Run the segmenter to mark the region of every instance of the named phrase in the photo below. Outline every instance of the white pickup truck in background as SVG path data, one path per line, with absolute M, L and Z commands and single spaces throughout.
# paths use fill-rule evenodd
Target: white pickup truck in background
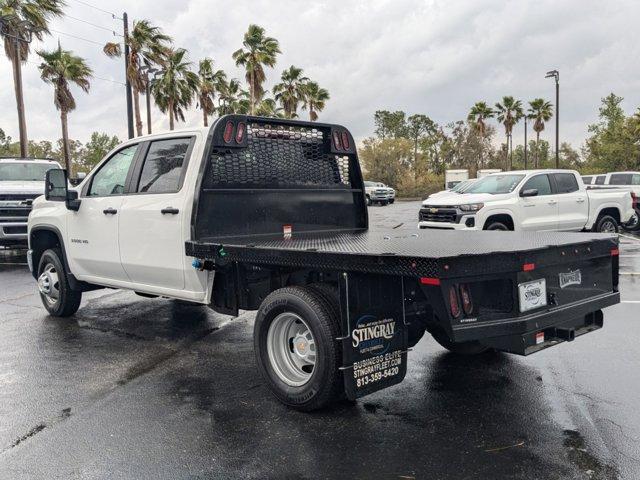
M 621 172 L 612 172 L 605 174 L 591 175 L 581 176 L 588 189 L 615 189 L 624 190 L 634 194 L 634 209 L 636 213 L 635 219 L 625 226 L 625 230 L 636 231 L 640 230 L 640 205 L 637 200 L 640 199 L 640 172 L 634 171 L 625 171 Z
M 629 191 L 613 189 L 587 190 L 579 174 L 571 170 L 530 170 L 492 174 L 478 181 L 463 194 L 445 195 L 423 201 L 419 214 L 419 228 L 430 228 L 464 230 L 514 230 L 547 231 L 553 230 L 574 231 L 591 230 L 601 232 L 617 232 L 621 224 L 627 224 L 635 218 L 634 201 Z
M 396 193 L 394 189 L 380 182 L 364 181 L 365 188 L 365 192 L 367 203 L 367 205 L 378 204 L 383 206 L 394 203 Z
M 44 159 L 9 158 L 0 158 L 0 246 L 27 245 L 27 220 L 32 207 L 32 203 L 35 198 L 44 194 L 46 170 L 55 169 L 61 169 L 60 164 L 52 160 Z

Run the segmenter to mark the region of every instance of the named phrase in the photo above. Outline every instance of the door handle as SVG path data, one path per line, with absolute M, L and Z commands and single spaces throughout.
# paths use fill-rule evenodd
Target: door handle
M 552 200 L 547 203 L 550 205 L 556 205 L 557 203 L 557 201 L 553 200 Z
M 526 204 L 522 206 L 526 207 L 524 208 L 533 207 L 535 206 L 535 204 Z
M 110 207 L 104 210 L 103 209 L 103 214 L 108 215 L 113 215 L 117 213 L 117 210 L 113 208 Z
M 584 203 L 585 201 L 585 199 L 584 198 L 580 198 L 575 201 L 578 203 Z
M 161 210 L 162 215 L 167 214 L 174 214 L 174 215 L 179 213 L 179 209 L 171 207 L 166 207 Z

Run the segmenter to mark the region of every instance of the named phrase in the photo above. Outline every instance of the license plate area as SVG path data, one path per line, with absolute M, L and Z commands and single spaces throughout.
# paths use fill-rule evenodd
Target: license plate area
M 547 305 L 547 296 L 546 279 L 542 278 L 518 284 L 519 308 L 520 312 L 523 313 L 543 307 Z

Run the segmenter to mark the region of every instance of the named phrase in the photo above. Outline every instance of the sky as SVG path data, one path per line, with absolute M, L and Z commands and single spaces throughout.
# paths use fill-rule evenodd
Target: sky
M 43 42 L 33 41 L 32 50 L 54 48 L 59 40 L 63 46 L 88 59 L 96 77 L 88 95 L 74 87 L 77 109 L 69 115 L 70 137 L 86 142 L 93 130 L 126 137 L 126 111 L 123 61 L 109 59 L 101 52 L 101 44 L 116 39 L 111 30 L 121 31 L 122 22 L 86 3 L 118 15 L 127 10 L 130 20 L 148 19 L 173 37 L 175 46 L 186 48 L 195 68 L 200 58 L 210 57 L 232 77 L 244 79 L 244 72 L 234 64 L 230 54 L 241 46 L 243 34 L 251 22 L 263 26 L 269 36 L 279 39 L 282 52 L 274 69 L 267 69 L 267 90 L 278 81 L 281 71 L 293 64 L 304 69 L 305 74 L 330 91 L 331 98 L 319 120 L 347 126 L 359 142 L 373 133 L 373 113 L 380 109 L 422 113 L 442 124 L 465 118 L 472 104 L 481 100 L 493 104 L 508 94 L 526 102 L 539 96 L 555 103 L 554 81 L 543 78 L 549 69 L 560 70 L 560 140 L 579 148 L 588 135 L 587 125 L 596 121 L 600 99 L 613 91 L 624 98 L 623 107 L 629 115 L 640 106 L 640 3 L 636 0 L 421 0 L 138 0 L 134 1 L 66 0 L 65 17 L 51 22 L 52 35 Z M 37 55 L 33 52 L 23 70 L 25 103 L 29 138 L 36 140 L 60 138 L 60 120 L 53 103 L 53 88 L 39 80 Z M 17 117 L 10 62 L 0 55 L 0 128 L 17 140 Z M 168 119 L 153 108 L 153 132 L 168 130 Z M 194 107 L 188 112 L 186 126 L 199 126 L 202 121 L 201 112 Z M 522 143 L 523 128 L 520 124 L 514 131 L 514 143 Z M 554 143 L 554 127 L 550 124 L 542 137 Z

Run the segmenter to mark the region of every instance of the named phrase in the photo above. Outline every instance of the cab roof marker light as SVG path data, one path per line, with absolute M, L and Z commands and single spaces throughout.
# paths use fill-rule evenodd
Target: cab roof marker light
M 347 132 L 345 131 L 343 131 L 341 135 L 342 144 L 344 149 L 347 150 L 349 149 L 350 145 L 350 144 Z
M 230 143 L 233 137 L 234 124 L 230 121 L 227 121 L 226 125 L 224 130 L 223 139 L 225 143 Z
M 333 137 L 334 145 L 337 150 L 342 150 L 343 148 L 340 135 L 337 131 L 334 131 L 333 133 Z
M 243 142 L 246 129 L 246 124 L 242 122 L 240 122 L 237 127 L 236 136 L 235 135 L 235 140 L 237 144 L 241 144 Z
M 420 277 L 420 282 L 422 285 L 439 286 L 441 283 L 439 278 L 425 277 Z
M 615 249 L 611 249 L 611 256 L 619 256 L 619 249 L 617 248 L 613 248 Z
M 523 266 L 522 270 L 525 272 L 527 272 L 535 270 L 535 263 L 524 263 Z

